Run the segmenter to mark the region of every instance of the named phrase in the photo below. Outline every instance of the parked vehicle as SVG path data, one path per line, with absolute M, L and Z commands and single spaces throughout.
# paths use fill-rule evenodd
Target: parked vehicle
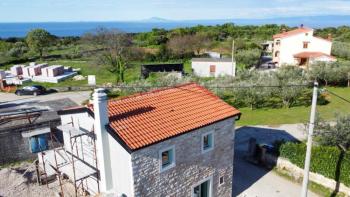
M 42 86 L 38 85 L 33 85 L 31 86 L 26 86 L 21 89 L 16 90 L 15 93 L 15 94 L 19 96 L 24 95 L 35 95 L 33 96 L 41 95 L 46 93 L 46 89 Z

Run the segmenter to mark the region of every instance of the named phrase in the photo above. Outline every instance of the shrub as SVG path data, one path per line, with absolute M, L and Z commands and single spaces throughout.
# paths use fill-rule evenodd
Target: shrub
M 317 173 L 329 178 L 336 180 L 337 178 L 336 172 L 337 170 L 337 166 L 341 154 L 341 150 L 337 147 L 325 146 L 314 146 L 312 149 L 312 153 L 310 169 L 311 172 Z M 290 161 L 294 164 L 301 168 L 304 168 L 304 163 L 306 151 L 306 143 L 296 143 L 288 142 L 280 145 L 279 150 L 279 155 L 284 158 L 288 159 Z M 340 182 L 341 182 L 347 186 L 350 186 L 350 152 L 346 152 L 341 162 L 340 174 L 339 178 Z

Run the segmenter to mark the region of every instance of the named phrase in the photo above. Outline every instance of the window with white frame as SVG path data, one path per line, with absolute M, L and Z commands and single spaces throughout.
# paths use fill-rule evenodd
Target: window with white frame
M 202 135 L 201 145 L 202 147 L 202 153 L 207 152 L 213 149 L 214 145 L 214 134 L 213 132 L 209 132 Z
M 160 170 L 161 172 L 169 169 L 175 166 L 175 147 L 173 146 L 166 149 L 164 149 L 159 152 L 160 166 Z

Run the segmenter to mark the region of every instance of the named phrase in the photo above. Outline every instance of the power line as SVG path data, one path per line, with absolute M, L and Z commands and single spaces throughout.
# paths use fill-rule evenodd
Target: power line
M 311 85 L 307 84 L 289 84 L 285 85 L 260 85 L 242 86 L 209 86 L 201 85 L 207 88 L 216 88 L 227 89 L 246 88 L 275 88 L 294 87 L 312 87 Z M 165 85 L 163 86 L 110 86 L 112 87 L 96 86 L 97 87 L 110 89 L 109 88 L 148 88 L 171 88 L 182 87 L 180 86 L 171 86 Z M 85 86 L 84 88 L 86 88 Z
M 350 104 L 350 100 L 347 99 L 331 91 L 327 89 L 324 90 L 331 94 L 337 97 L 346 102 Z

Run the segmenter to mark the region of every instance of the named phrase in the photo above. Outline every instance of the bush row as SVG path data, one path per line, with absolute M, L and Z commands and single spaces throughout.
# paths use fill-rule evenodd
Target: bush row
M 339 178 L 340 182 L 346 185 L 346 186 L 350 186 L 350 152 L 346 152 L 341 160 L 341 153 L 340 149 L 336 147 L 324 146 L 314 146 L 312 149 L 312 153 L 310 169 L 311 172 L 317 173 L 329 178 L 336 180 Z M 300 168 L 304 168 L 304 163 L 306 151 L 306 143 L 293 143 L 289 142 L 279 145 L 279 156 L 287 159 Z M 337 168 L 341 169 L 339 174 L 337 174 Z

